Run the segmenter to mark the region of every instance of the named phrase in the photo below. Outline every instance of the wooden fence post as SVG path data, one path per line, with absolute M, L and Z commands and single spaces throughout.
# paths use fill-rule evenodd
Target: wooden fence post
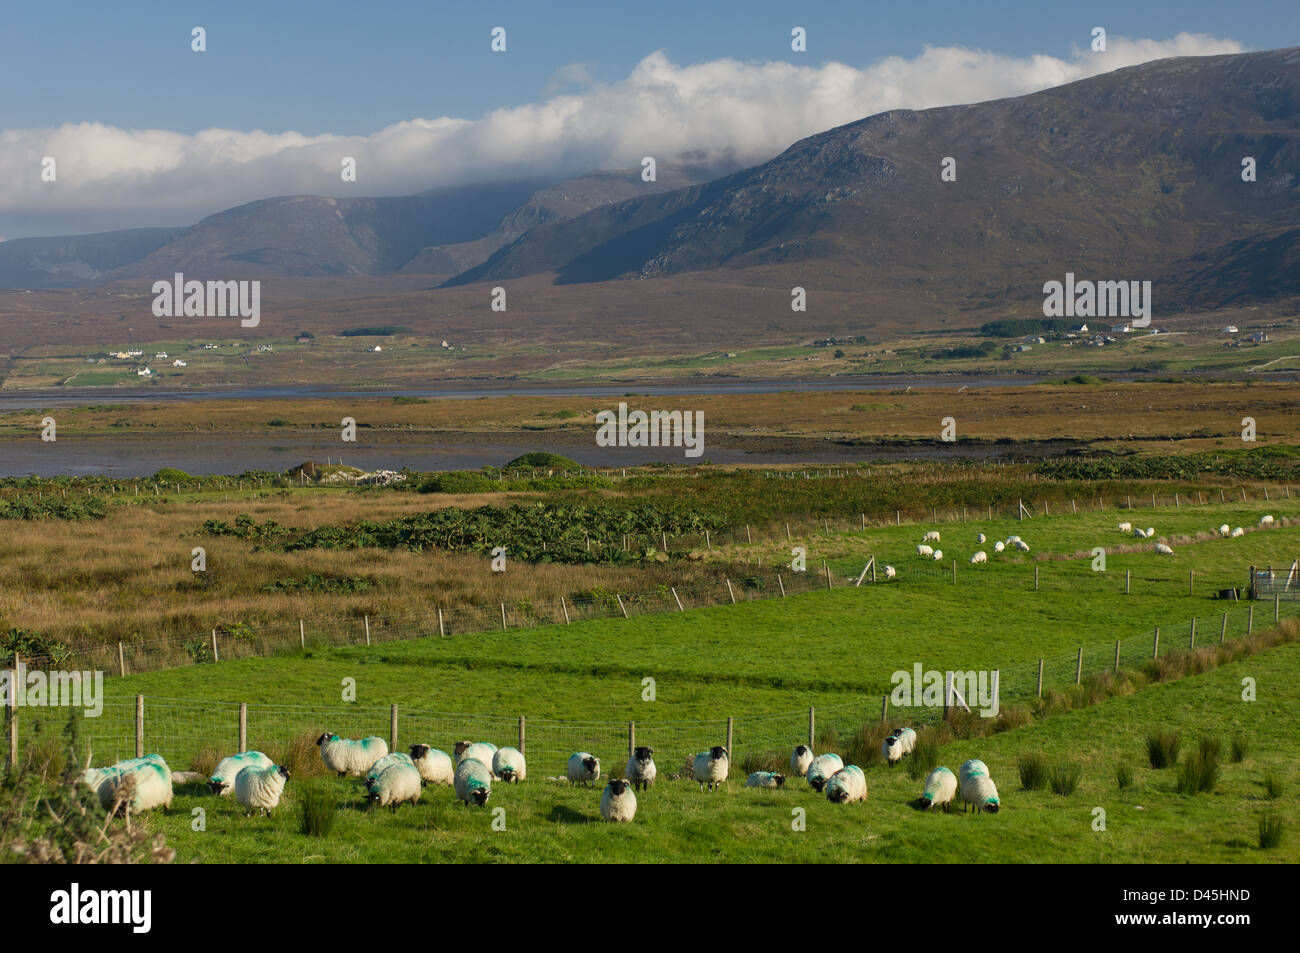
M 684 608 L 678 595 L 674 587 L 669 587 L 675 600 L 679 610 L 684 612 Z
M 779 586 L 781 597 L 785 597 L 786 594 L 784 588 L 782 579 L 780 573 L 776 574 Z
M 823 560 L 823 567 L 826 580 L 826 584 L 828 589 L 832 588 L 830 571 L 826 560 Z
M 118 644 L 119 665 L 119 669 L 121 677 L 126 677 L 126 670 L 124 656 L 124 648 L 123 644 L 120 640 Z
M 398 704 L 391 704 L 390 709 L 390 739 L 389 748 L 390 752 L 397 751 L 398 745 Z
M 1228 621 L 1228 613 L 1224 611 L 1223 615 L 1221 629 L 1221 634 L 1220 643 L 1223 644 L 1226 639 L 1226 632 Z
M 304 621 L 300 618 L 300 648 L 305 650 L 305 626 Z
M 1121 645 L 1121 640 L 1116 640 L 1114 663 L 1114 672 L 1118 674 L 1120 665 Z
M 889 695 L 885 694 L 882 698 L 881 723 L 882 725 L 887 722 L 888 716 Z
M 1194 570 L 1189 570 L 1189 597 L 1194 596 Z
M 135 757 L 140 758 L 144 756 L 144 695 L 136 695 L 135 728 Z
M 955 586 L 957 583 L 957 561 L 954 557 L 952 564 L 952 582 Z
M 736 604 L 736 600 L 734 595 L 734 591 L 729 581 L 729 578 L 724 577 L 724 581 L 727 587 L 731 604 Z
M 441 607 L 438 607 L 437 610 L 439 631 L 440 637 L 445 637 L 445 631 L 443 615 Z M 568 622 L 567 610 L 565 610 L 565 621 Z M 561 597 L 562 606 L 563 608 L 563 597 Z
M 1076 668 L 1076 685 L 1081 683 L 1081 679 L 1083 660 L 1083 648 L 1081 645 L 1078 649 Z
M 634 756 L 636 744 L 635 721 L 629 721 L 628 726 L 628 756 L 630 760 Z
M 1038 662 L 1037 681 L 1037 689 L 1036 691 L 1037 697 L 1042 698 L 1043 678 L 1044 660 L 1040 658 Z
M 1035 563 L 1034 572 L 1034 590 L 1039 592 L 1039 566 Z
M 728 716 L 727 720 L 726 735 L 726 747 L 728 754 L 728 760 L 731 761 L 735 756 L 733 744 L 733 717 Z
M 518 749 L 522 755 L 526 755 L 526 721 L 525 716 L 520 715 L 518 719 L 518 740 L 517 738 Z
M 240 703 L 238 715 L 238 753 L 244 753 L 247 749 L 247 703 Z
M 616 593 L 616 600 L 624 618 L 626 619 L 630 618 L 624 604 L 622 603 L 620 594 Z
M 214 664 L 219 661 L 219 657 L 217 637 L 217 630 L 214 628 L 211 633 L 211 643 Z
M 1153 649 L 1153 654 L 1152 658 L 1154 659 L 1158 658 L 1159 637 L 1160 633 L 1159 627 L 1156 627 L 1154 632 Z
M 1274 621 L 1275 623 L 1279 622 L 1280 616 L 1280 594 L 1275 593 L 1274 616 Z
M 808 729 L 808 747 L 812 751 L 815 739 L 815 708 L 810 706 L 809 710 Z
M 1190 629 L 1189 648 L 1191 649 L 1195 649 L 1196 629 L 1196 619 L 1194 615 L 1191 621 Z
M 1251 634 L 1253 631 L 1253 602 L 1248 608 L 1248 628 L 1247 635 Z
M 1131 593 L 1131 570 L 1126 569 L 1125 574 L 1125 594 L 1128 595 Z
M 366 644 L 368 647 L 371 645 L 370 630 L 368 617 L 367 613 L 364 617 L 364 624 Z

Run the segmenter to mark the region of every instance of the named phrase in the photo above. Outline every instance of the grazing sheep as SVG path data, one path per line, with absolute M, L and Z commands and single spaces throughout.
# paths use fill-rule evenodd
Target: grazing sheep
M 806 745 L 799 745 L 794 748 L 790 761 L 791 772 L 801 777 L 806 777 L 808 769 L 814 758 L 814 754 L 812 748 Z
M 1146 530 L 1146 538 L 1153 538 L 1156 536 L 1156 532 L 1154 528 L 1148 527 Z
M 896 569 L 891 565 L 886 565 L 884 568 L 884 574 L 886 579 L 893 579 L 896 575 Z
M 121 790 L 124 786 L 128 787 L 130 799 L 118 806 L 134 815 L 160 807 L 169 810 L 173 799 L 172 774 L 162 755 L 152 754 L 144 757 L 124 760 L 102 769 L 89 769 L 83 773 L 83 779 L 96 793 L 104 810 L 112 810 L 120 794 L 125 798 L 127 793 Z
M 867 796 L 867 788 L 865 776 L 861 768 L 855 765 L 848 765 L 831 776 L 828 780 L 825 788 L 828 799 L 833 803 L 849 803 L 859 801 L 865 801 Z
M 966 780 L 970 777 L 982 775 L 987 777 L 989 773 L 986 764 L 980 760 L 976 759 L 970 759 L 960 764 L 958 775 L 960 782 L 964 784 Z
M 1017 551 L 1029 553 L 1030 549 L 1028 544 L 1020 540 L 1016 540 L 1013 545 Z
M 994 548 L 995 553 L 1000 553 L 1004 551 L 1006 544 L 1002 541 L 995 541 Z
M 608 822 L 631 822 L 635 816 L 637 808 L 637 799 L 629 781 L 614 779 L 608 782 L 602 794 L 600 808 L 602 817 Z
M 1157 543 L 1154 550 L 1156 554 L 1167 555 L 1173 555 L 1174 553 L 1171 547 L 1163 543 Z
M 1008 546 L 1010 546 L 1021 541 L 1021 537 L 1017 535 L 1011 535 L 1005 541 Z
M 268 767 L 246 767 L 240 771 L 235 780 L 235 799 L 245 809 L 247 816 L 256 812 L 270 816 L 273 809 L 278 806 L 286 783 L 290 775 L 288 769 L 282 766 L 272 765 Z
M 1220 536 L 1225 538 L 1229 536 L 1231 531 L 1229 524 L 1225 523 L 1220 525 L 1218 529 L 1218 532 Z
M 891 765 L 914 750 L 916 741 L 916 735 L 913 729 L 905 727 L 891 733 L 882 744 L 882 755 Z
M 744 785 L 745 787 L 780 788 L 784 785 L 785 778 L 782 774 L 764 771 L 756 771 L 749 775 Z
M 570 756 L 567 763 L 567 779 L 575 784 L 583 783 L 589 786 L 600 777 L 600 764 L 599 759 L 586 752 L 578 752 Z
M 257 767 L 262 768 L 271 766 L 273 763 L 269 757 L 259 751 L 248 751 L 224 758 L 217 766 L 208 780 L 209 787 L 215 796 L 228 796 L 233 792 L 235 779 L 239 772 L 245 767 Z
M 1000 806 L 996 787 L 990 778 L 986 775 L 972 775 L 964 780 L 961 785 L 961 794 L 963 802 L 963 814 L 967 805 L 972 807 L 975 813 L 985 812 L 990 813 L 997 813 Z
M 957 778 L 947 767 L 941 766 L 936 768 L 927 776 L 920 802 L 920 806 L 925 809 L 931 809 L 935 807 L 941 807 L 947 812 L 956 793 L 957 787 Z
M 806 776 L 811 787 L 819 793 L 823 791 L 829 778 L 844 767 L 843 760 L 836 754 L 823 754 L 814 758 L 808 769 Z
M 467 805 L 472 803 L 482 807 L 487 804 L 491 791 L 492 774 L 487 765 L 474 758 L 464 758 L 457 766 L 454 778 L 455 797 Z
M 475 758 L 491 768 L 497 747 L 491 743 L 481 742 L 457 741 L 453 749 L 455 761 L 457 764 L 466 758 Z
M 1234 538 L 1244 536 L 1244 529 L 1241 527 L 1237 527 L 1232 530 L 1231 537 Z
M 924 543 L 935 542 L 939 542 L 941 538 L 939 531 L 929 531 L 924 534 L 922 542 Z
M 700 785 L 701 792 L 707 786 L 710 791 L 716 790 L 726 781 L 729 768 L 729 753 L 725 746 L 715 745 L 707 752 L 701 753 L 696 755 L 693 762 L 693 772 L 694 778 Z
M 1261 517 L 1258 525 L 1262 528 L 1271 527 L 1275 521 L 1273 515 L 1266 515 Z
M 1136 538 L 1147 538 L 1147 533 L 1143 528 L 1138 527 L 1133 530 L 1133 536 Z
M 1124 533 L 1132 533 L 1132 524 L 1129 522 L 1122 522 L 1118 524 L 1118 531 Z
M 935 549 L 932 557 L 934 561 L 941 561 L 943 558 L 943 554 L 942 550 Z
M 633 756 L 628 759 L 625 768 L 625 775 L 632 784 L 634 790 L 640 789 L 644 790 L 654 783 L 657 777 L 657 768 L 653 760 L 653 747 L 639 746 L 634 749 Z
M 916 551 L 919 557 L 931 557 L 934 552 L 933 548 L 924 544 L 918 544 Z
M 977 533 L 977 543 L 984 544 L 987 540 L 985 533 Z
M 493 756 L 492 773 L 506 783 L 516 783 L 526 779 L 526 765 L 523 753 L 513 747 L 505 747 L 497 750 Z
M 362 776 L 372 767 L 375 762 L 389 753 L 386 742 L 381 737 L 371 736 L 358 740 L 342 739 L 336 734 L 326 732 L 320 736 L 316 743 L 321 749 L 322 762 L 340 777 L 349 775 Z
M 423 781 L 436 784 L 453 784 L 455 768 L 451 756 L 445 752 L 425 744 L 415 744 L 410 747 L 410 755 L 413 763 L 419 772 Z
M 418 770 L 407 758 L 408 762 L 395 762 L 386 767 L 378 776 L 368 781 L 367 790 L 367 802 L 372 807 L 381 807 L 388 806 L 394 813 L 400 804 L 407 803 L 414 805 L 419 801 L 422 791 L 422 779 Z
M 979 564 L 986 563 L 988 558 L 986 551 L 981 550 L 973 554 L 970 560 L 971 564 Z
M 381 775 L 384 770 L 395 764 L 402 764 L 414 767 L 414 763 L 409 755 L 399 752 L 389 754 L 378 760 L 371 767 L 362 782 L 367 786 Z

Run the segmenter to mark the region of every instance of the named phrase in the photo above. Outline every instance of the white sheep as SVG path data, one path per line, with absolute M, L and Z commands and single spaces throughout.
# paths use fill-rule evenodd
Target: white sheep
M 1017 535 L 1009 535 L 1005 541 L 1008 546 L 1014 545 L 1016 543 L 1021 541 L 1021 537 Z
M 707 786 L 710 791 L 716 790 L 726 781 L 729 768 L 729 753 L 725 746 L 715 745 L 708 751 L 696 755 L 693 761 L 693 772 L 694 778 L 700 785 L 701 792 Z
M 777 773 L 765 771 L 751 772 L 743 786 L 755 788 L 779 788 L 783 787 L 785 779 L 784 775 Z
M 823 754 L 814 758 L 808 769 L 806 776 L 811 787 L 820 794 L 823 790 L 829 778 L 844 767 L 844 763 L 838 755 L 832 754 Z
M 424 782 L 438 784 L 453 784 L 455 768 L 450 754 L 425 744 L 413 744 L 410 749 L 410 756 Z
M 343 739 L 336 734 L 326 732 L 320 736 L 316 743 L 321 749 L 322 760 L 328 769 L 337 772 L 339 777 L 350 775 L 355 776 L 362 776 L 372 767 L 375 762 L 389 753 L 386 742 L 381 737 L 371 736 L 359 740 Z
M 1146 538 L 1154 538 L 1156 535 L 1156 530 L 1149 526 L 1146 530 Z
M 995 542 L 994 547 L 995 553 L 1000 553 L 1005 550 L 1006 544 L 1000 540 Z
M 1118 523 L 1118 531 L 1124 533 L 1131 533 L 1133 528 L 1131 522 L 1125 522 Z
M 376 761 L 366 773 L 363 783 L 368 786 L 370 782 L 378 778 L 382 772 L 392 765 L 401 764 L 414 767 L 414 762 L 408 754 L 398 752 L 389 754 Z
M 492 773 L 506 783 L 516 783 L 526 779 L 526 765 L 523 753 L 513 747 L 505 747 L 497 750 L 493 756 Z
M 987 552 L 980 550 L 973 554 L 970 560 L 971 564 L 979 564 L 986 563 L 988 558 Z
M 884 568 L 884 574 L 886 579 L 893 579 L 896 575 L 895 567 L 891 565 L 886 565 Z
M 1164 543 L 1157 543 L 1154 550 L 1156 554 L 1167 555 L 1173 555 L 1174 552 L 1172 548 Z
M 255 812 L 269 816 L 274 808 L 278 806 L 286 783 L 289 778 L 289 770 L 282 766 L 272 765 L 268 767 L 247 767 L 241 770 L 235 779 L 235 800 L 245 808 L 246 814 L 250 815 Z
M 1260 518 L 1258 525 L 1262 528 L 1266 528 L 1272 526 L 1275 521 L 1273 515 L 1265 515 Z
M 978 759 L 968 759 L 959 766 L 958 776 L 960 781 L 963 782 L 969 777 L 980 775 L 988 776 L 989 772 L 986 764 Z
M 933 548 L 924 544 L 918 544 L 916 550 L 918 557 L 931 557 L 934 552 Z
M 886 760 L 891 765 L 915 749 L 916 735 L 912 728 L 904 727 L 889 734 L 882 744 L 882 755 Z
M 1000 806 L 996 787 L 990 778 L 986 775 L 974 775 L 967 778 L 961 785 L 961 793 L 964 813 L 967 805 L 971 806 L 975 812 L 997 813 Z
M 855 765 L 848 765 L 831 776 L 828 780 L 825 788 L 828 799 L 834 803 L 849 803 L 866 800 L 867 794 L 867 788 L 865 776 L 861 768 Z
M 614 779 L 608 782 L 602 794 L 600 808 L 602 817 L 608 822 L 630 822 L 634 819 L 637 808 L 637 799 L 630 781 Z
M 922 542 L 924 543 L 935 542 L 939 542 L 941 538 L 939 531 L 929 531 L 924 534 Z
M 567 763 L 567 779 L 575 784 L 582 783 L 589 786 L 600 777 L 600 760 L 587 752 L 577 752 L 570 756 Z
M 472 803 L 484 807 L 490 797 L 492 776 L 489 767 L 475 758 L 464 758 L 457 766 L 454 778 L 454 789 L 457 799 L 468 805 Z
M 957 789 L 957 778 L 947 767 L 941 766 L 936 768 L 927 776 L 920 801 L 920 806 L 925 809 L 931 809 L 935 807 L 942 807 L 944 811 L 948 811 Z
M 456 742 L 453 749 L 454 759 L 457 764 L 466 758 L 473 758 L 480 761 L 491 768 L 497 748 L 494 744 L 483 742 L 471 742 L 466 740 Z
M 394 813 L 400 804 L 408 803 L 414 805 L 419 801 L 422 791 L 422 779 L 418 770 L 408 757 L 408 762 L 395 762 L 386 767 L 378 776 L 368 782 L 367 789 L 367 802 L 372 807 L 381 807 L 388 806 Z
M 1138 527 L 1133 530 L 1133 536 L 1136 538 L 1147 538 L 1147 533 L 1143 528 Z
M 1231 537 L 1234 538 L 1244 536 L 1244 529 L 1240 526 L 1232 529 Z
M 984 544 L 987 540 L 985 533 L 978 533 L 977 536 L 977 540 L 976 540 L 978 544 Z
M 1231 531 L 1229 524 L 1225 523 L 1220 525 L 1218 529 L 1218 532 L 1220 536 L 1225 538 L 1229 536 Z
M 233 793 L 235 778 L 244 767 L 254 767 L 265 768 L 274 764 L 269 757 L 258 751 L 247 751 L 221 759 L 208 781 L 212 793 L 218 796 L 228 796 Z
M 161 755 L 153 754 L 144 757 L 125 760 L 103 769 L 88 769 L 83 775 L 83 780 L 95 791 L 104 810 L 111 810 L 121 796 L 123 802 L 117 807 L 135 815 L 159 807 L 169 810 L 173 799 L 172 772 Z
M 935 549 L 932 557 L 934 561 L 942 561 L 943 557 L 943 552 L 941 550 Z
M 1028 544 L 1020 540 L 1016 540 L 1014 544 L 1016 550 L 1022 552 L 1029 552 L 1030 548 Z
M 794 748 L 790 760 L 791 772 L 801 777 L 806 777 L 808 769 L 814 758 L 812 747 L 805 745 L 799 745 Z
M 632 784 L 634 790 L 640 789 L 645 790 L 654 783 L 657 777 L 657 768 L 653 759 L 653 748 L 646 746 L 637 746 L 625 766 L 625 776 Z

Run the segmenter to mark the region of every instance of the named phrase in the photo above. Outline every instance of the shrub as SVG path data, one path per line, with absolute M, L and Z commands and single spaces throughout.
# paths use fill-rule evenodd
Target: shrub
M 1018 768 L 1022 789 L 1027 791 L 1040 790 L 1047 786 L 1049 771 L 1047 761 L 1042 755 L 1034 753 L 1021 756 L 1018 762 Z
M 297 795 L 298 807 L 299 830 L 301 834 L 321 838 L 328 836 L 334 827 L 337 815 L 337 805 L 331 792 L 322 784 L 317 782 L 301 785 Z
M 1265 773 L 1263 781 L 1266 793 L 1269 799 L 1276 800 L 1280 798 L 1284 790 L 1285 786 L 1282 776 L 1275 771 L 1271 770 Z
M 1212 792 L 1217 784 L 1221 774 L 1220 759 L 1221 743 L 1218 738 L 1202 737 L 1196 751 L 1188 754 L 1181 765 L 1175 788 L 1179 793 L 1189 795 Z
M 939 764 L 939 746 L 934 733 L 928 730 L 918 732 L 915 748 L 908 762 L 908 773 L 910 778 L 915 781 L 921 780 L 926 776 Z
M 1077 788 L 1082 775 L 1082 766 L 1077 763 L 1069 761 L 1061 761 L 1052 766 L 1049 773 L 1049 783 L 1052 791 L 1057 795 L 1066 796 L 1072 795 Z
M 1148 735 L 1146 740 L 1148 755 L 1151 766 L 1157 770 L 1176 765 L 1181 741 L 1181 733 L 1176 731 L 1166 731 L 1162 730 Z
M 789 761 L 780 751 L 772 750 L 765 751 L 748 751 L 743 757 L 740 763 L 740 773 L 746 777 L 750 774 L 757 771 L 769 771 L 789 775 Z
M 1231 759 L 1233 763 L 1239 763 L 1243 761 L 1249 752 L 1249 739 L 1244 733 L 1239 732 L 1233 736 L 1231 744 Z
M 211 777 L 223 757 L 217 748 L 210 744 L 203 744 L 192 759 L 190 765 L 191 769 L 206 779 Z
M 1285 829 L 1285 821 L 1279 816 L 1271 812 L 1260 815 L 1258 827 L 1259 845 L 1261 849 L 1274 849 L 1281 845 Z
M 1117 764 L 1116 771 L 1116 777 L 1117 787 L 1121 790 L 1131 787 L 1133 782 L 1133 774 L 1132 767 L 1125 761 L 1121 761 Z
M 288 769 L 293 778 L 307 778 L 324 776 L 326 772 L 316 741 L 319 735 L 309 729 L 298 734 L 282 747 L 271 749 L 264 749 L 274 762 Z

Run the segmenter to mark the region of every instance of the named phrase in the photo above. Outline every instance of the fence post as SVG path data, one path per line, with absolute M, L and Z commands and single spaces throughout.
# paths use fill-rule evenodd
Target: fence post
M 1175 496 L 1175 500 L 1176 508 L 1180 508 L 1179 494 L 1176 491 Z
M 368 613 L 364 617 L 364 623 L 366 643 L 368 647 L 371 645 L 369 621 L 368 620 Z
M 887 722 L 888 716 L 889 695 L 885 694 L 882 699 L 881 721 L 882 725 Z
M 119 666 L 120 675 L 124 678 L 126 675 L 126 671 L 124 657 L 124 649 L 123 644 L 120 640 L 118 644 Z
M 522 755 L 526 755 L 526 721 L 525 716 L 520 715 L 518 719 L 518 749 Z
M 684 608 L 674 586 L 669 588 L 677 604 L 679 610 L 684 612 Z
M 628 756 L 630 760 L 635 754 L 636 741 L 635 730 L 635 721 L 629 721 L 628 726 Z
M 706 549 L 711 549 L 711 542 L 709 533 L 708 529 L 705 529 L 706 545 Z
M 1189 597 L 1194 596 L 1194 570 L 1189 570 Z
M 1280 594 L 1275 594 L 1274 617 L 1274 622 L 1277 623 L 1280 618 Z
M 1223 644 L 1226 639 L 1226 632 L 1228 621 L 1228 613 L 1224 611 L 1223 615 L 1221 629 L 1221 634 L 1220 643 Z
M 1078 649 L 1076 668 L 1076 684 L 1081 684 L 1081 679 L 1083 659 L 1083 648 L 1081 645 Z
M 1120 665 L 1121 641 L 1117 639 L 1115 647 L 1114 672 L 1118 673 Z
M 666 531 L 661 533 L 662 543 L 662 551 L 666 553 L 668 552 L 668 549 L 666 537 Z
M 14 668 L 8 702 L 6 706 L 6 718 L 9 736 L 9 743 L 7 755 L 7 770 L 11 774 L 17 770 L 18 758 L 18 722 L 17 717 L 18 665 L 18 656 L 15 652 Z M 88 761 L 86 767 L 90 767 Z
M 626 619 L 630 618 L 628 613 L 624 605 L 621 600 L 621 596 L 616 592 L 616 600 L 624 618 Z
M 826 560 L 823 560 L 823 567 L 826 580 L 826 584 L 828 589 L 832 588 L 830 571 Z
M 300 617 L 300 648 L 305 650 L 305 627 L 304 622 Z
M 733 745 L 733 717 L 728 716 L 727 720 L 726 737 L 726 746 L 729 761 L 733 760 L 735 756 Z
M 1042 698 L 1043 677 L 1044 661 L 1041 657 L 1038 661 L 1037 682 L 1037 689 L 1036 691 L 1037 697 Z
M 390 739 L 389 748 L 390 752 L 397 750 L 398 729 L 398 705 L 393 703 L 390 707 Z
M 746 524 L 746 528 L 747 542 L 748 544 L 752 544 L 752 536 L 749 524 Z
M 873 584 L 876 582 L 876 578 L 875 557 L 873 553 L 870 560 L 871 572 L 871 576 Z
M 1072 515 L 1077 515 L 1077 508 L 1074 500 L 1072 497 L 1071 503 L 1072 511 Z
M 247 703 L 240 703 L 238 714 L 238 753 L 244 753 L 247 749 Z
M 1039 566 L 1035 563 L 1034 572 L 1034 590 L 1037 591 L 1039 590 Z
M 445 637 L 445 630 L 442 610 L 440 606 L 437 609 L 439 633 L 441 637 Z M 567 611 L 566 609 L 565 614 L 566 623 L 568 622 Z M 563 597 L 561 597 L 562 605 L 563 608 Z
M 955 586 L 957 583 L 957 561 L 954 557 L 952 564 L 952 582 Z
M 1125 594 L 1128 595 L 1131 593 L 1131 570 L 1126 569 L 1125 574 Z
M 808 747 L 812 751 L 815 738 L 815 708 L 810 706 L 809 710 L 808 729 Z
M 1247 635 L 1251 634 L 1253 631 L 1253 602 L 1248 608 L 1248 628 Z
M 1191 621 L 1190 630 L 1189 649 L 1195 649 L 1196 629 L 1196 619 L 1194 615 Z
M 736 604 L 736 600 L 734 594 L 734 592 L 728 578 L 723 577 L 727 587 L 730 599 L 731 604 Z
M 787 541 L 791 541 L 792 539 L 788 522 L 786 522 L 785 527 L 787 535 Z
M 780 590 L 781 597 L 785 597 L 786 594 L 784 588 L 782 579 L 780 573 L 776 574 Z
M 1159 627 L 1156 627 L 1154 633 L 1153 650 L 1153 654 L 1152 658 L 1154 659 L 1158 658 L 1159 637 L 1160 633 Z
M 136 695 L 135 730 L 135 755 L 138 759 L 144 756 L 144 695 Z

